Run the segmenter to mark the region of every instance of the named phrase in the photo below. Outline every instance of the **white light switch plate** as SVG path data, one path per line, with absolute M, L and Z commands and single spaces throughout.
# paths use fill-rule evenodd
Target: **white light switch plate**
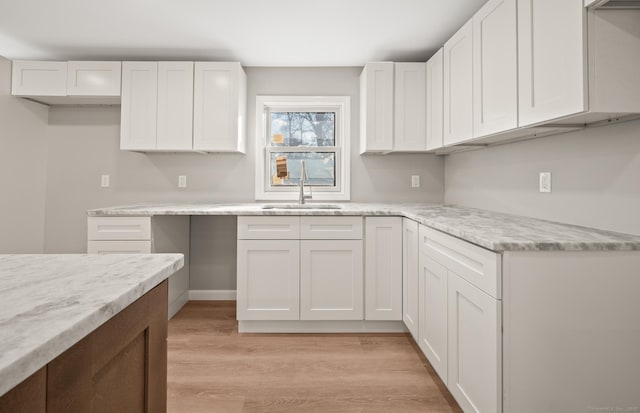
M 181 188 L 186 188 L 187 186 L 187 177 L 183 175 L 182 175 L 178 177 L 178 187 Z
M 105 174 L 106 175 L 101 175 L 101 186 L 102 188 L 106 188 L 110 186 L 110 176 Z
M 551 191 L 551 172 L 541 172 L 539 178 L 539 192 L 544 193 L 550 193 Z
M 420 176 L 418 175 L 413 175 L 411 181 L 412 188 L 416 188 L 420 187 Z

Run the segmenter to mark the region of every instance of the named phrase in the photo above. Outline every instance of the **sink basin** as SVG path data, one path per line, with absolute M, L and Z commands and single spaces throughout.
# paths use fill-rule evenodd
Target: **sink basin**
M 269 210 L 275 209 L 294 210 L 311 210 L 315 209 L 330 210 L 335 210 L 343 208 L 339 205 L 323 204 L 273 204 L 271 205 L 266 205 L 262 207 L 262 209 Z

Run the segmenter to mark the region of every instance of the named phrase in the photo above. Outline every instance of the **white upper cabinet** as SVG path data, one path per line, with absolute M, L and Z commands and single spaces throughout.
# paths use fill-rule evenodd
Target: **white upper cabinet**
M 474 137 L 480 137 L 518 127 L 517 43 L 516 8 L 516 0 L 490 0 L 473 16 L 473 127 Z
M 195 62 L 194 94 L 194 132 L 193 149 L 197 151 L 218 152 L 245 152 L 246 118 L 246 76 L 240 64 L 236 62 Z
M 13 61 L 12 70 L 12 95 L 17 96 L 66 96 L 67 92 L 67 62 L 37 61 Z
M 121 133 L 120 146 L 122 150 L 130 150 L 143 151 L 156 149 L 157 116 L 158 62 L 123 62 L 122 73 Z
M 365 65 L 360 77 L 360 105 L 361 110 L 360 121 L 360 153 L 375 152 L 390 152 L 393 148 L 394 92 L 394 62 L 372 62 Z
M 426 64 L 426 150 L 441 148 L 443 145 L 443 122 L 444 120 L 443 114 L 444 72 L 444 64 L 443 60 L 444 54 L 444 49 L 440 48 L 429 60 Z
M 425 151 L 426 147 L 426 67 L 425 63 L 395 63 L 395 102 L 394 143 L 393 150 L 398 151 Z
M 194 66 L 193 62 L 158 62 L 157 129 L 156 150 L 191 150 L 193 146 L 193 92 Z
M 121 92 L 121 67 L 122 65 L 120 61 L 69 61 L 67 65 L 67 95 L 72 96 L 120 96 Z
M 519 115 L 521 127 L 585 111 L 587 106 L 587 97 L 585 93 L 585 59 L 584 26 L 586 12 L 580 0 L 567 1 L 547 0 L 518 0 L 519 98 Z
M 470 19 L 455 35 L 444 44 L 444 145 L 450 145 L 468 140 L 473 137 L 472 86 L 473 82 L 473 23 Z

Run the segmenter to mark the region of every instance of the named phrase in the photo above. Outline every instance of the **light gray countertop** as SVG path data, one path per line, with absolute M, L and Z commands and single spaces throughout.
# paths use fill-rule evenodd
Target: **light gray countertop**
M 317 209 L 303 210 L 263 209 L 264 203 L 246 203 L 242 204 L 158 204 L 122 206 L 98 209 L 88 211 L 88 216 L 143 216 L 166 215 L 318 215 L 341 216 L 357 215 L 366 216 L 400 216 L 409 218 L 422 224 L 494 251 L 579 251 L 640 250 L 640 236 L 603 230 L 472 208 L 447 205 L 363 203 L 330 203 L 341 206 L 338 210 Z
M 102 255 L 50 254 L 46 255 L 0 255 L 0 396 L 4 394 L 65 351 L 164 280 L 184 265 L 183 254 L 148 254 Z

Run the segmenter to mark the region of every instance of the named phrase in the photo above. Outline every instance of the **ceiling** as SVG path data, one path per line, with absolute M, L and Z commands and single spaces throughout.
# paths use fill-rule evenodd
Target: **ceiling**
M 89 60 L 220 60 L 239 61 L 246 66 L 362 66 L 368 61 L 425 61 L 487 0 L 146 0 L 0 0 L 0 55 L 12 59 Z

